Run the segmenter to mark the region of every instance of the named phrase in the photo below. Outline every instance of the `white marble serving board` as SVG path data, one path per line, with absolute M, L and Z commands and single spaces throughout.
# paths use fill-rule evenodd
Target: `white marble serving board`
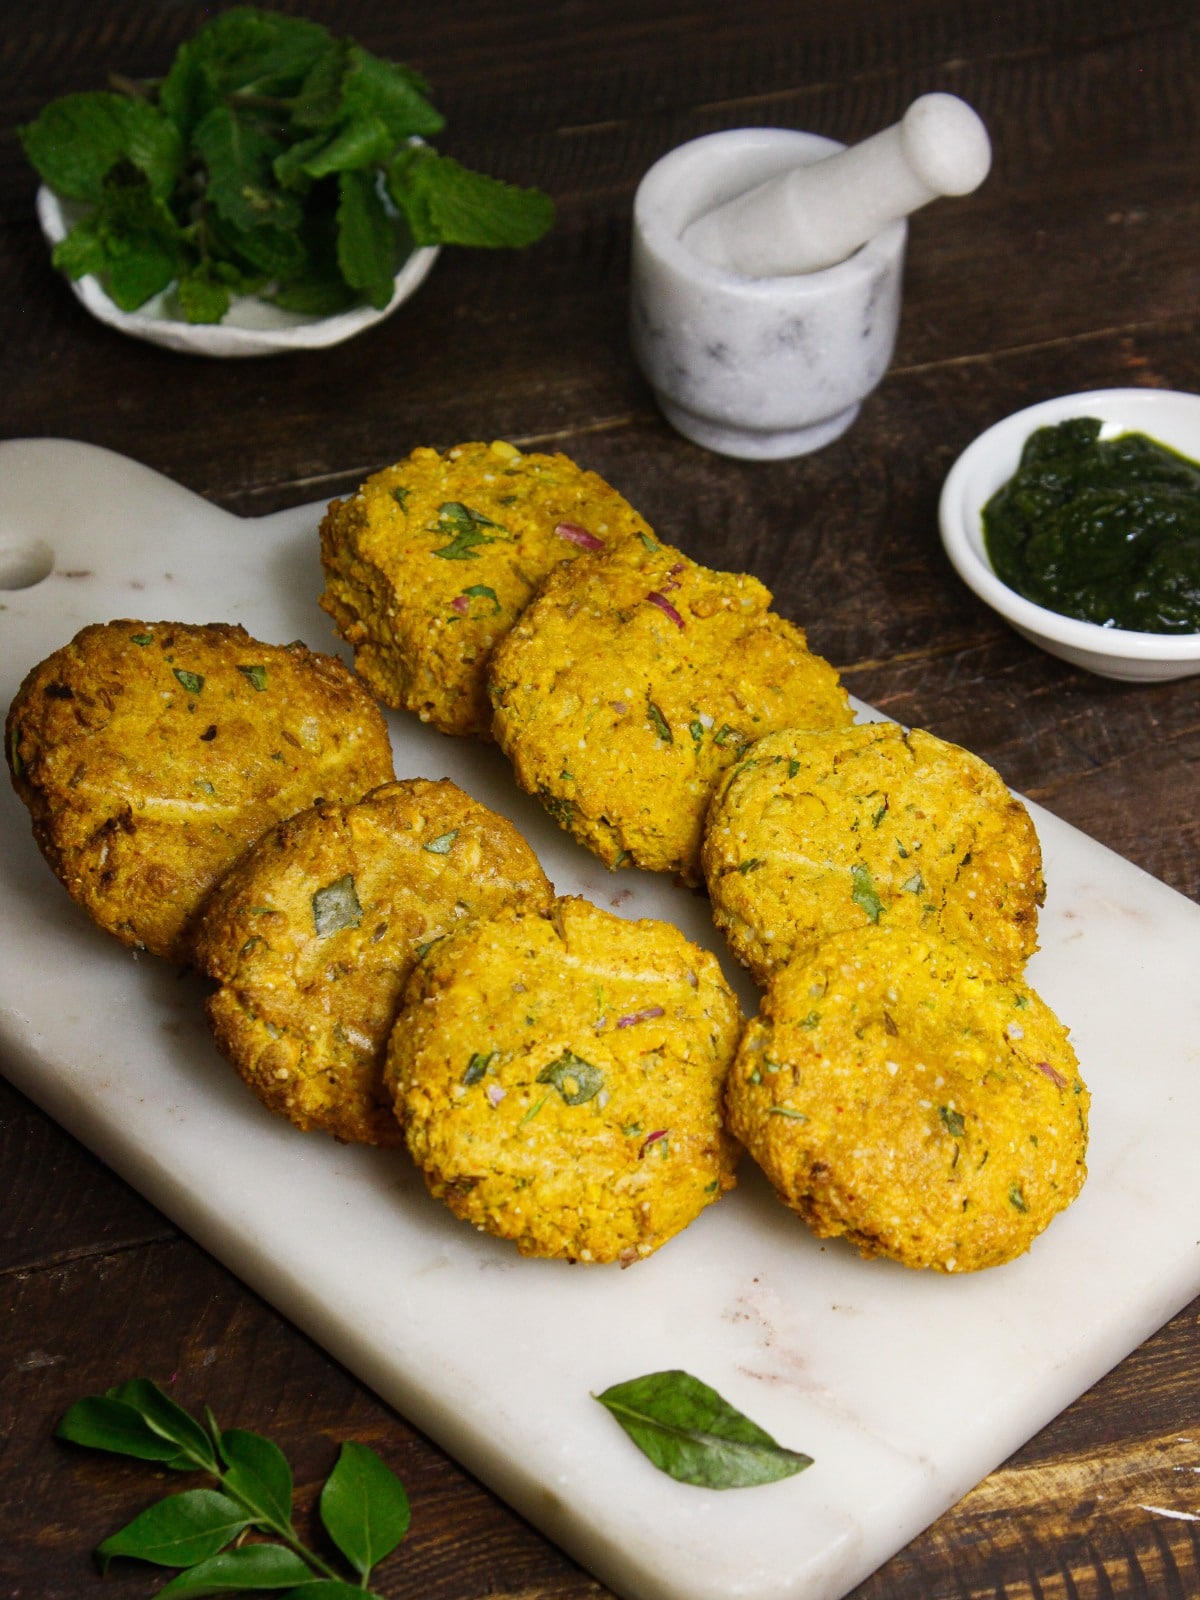
M 214 1254 L 618 1593 L 639 1600 L 830 1600 L 865 1577 L 1200 1291 L 1200 908 L 1036 807 L 1050 889 L 1030 979 L 1070 1025 L 1093 1099 L 1090 1177 L 1081 1198 L 1017 1263 L 963 1279 L 916 1273 L 816 1242 L 745 1163 L 740 1188 L 652 1258 L 626 1271 L 530 1261 L 457 1222 L 426 1193 L 406 1155 L 343 1147 L 269 1117 L 209 1044 L 198 982 L 99 933 L 74 906 L 35 850 L 25 812 L 5 782 L 0 793 L 0 1062 L 15 1083 Z M 239 520 L 129 460 L 82 444 L 38 439 L 0 444 L 0 699 L 6 707 L 26 670 L 88 623 L 126 615 L 146 620 L 239 621 L 262 639 L 337 648 L 318 597 L 317 506 Z M 591 1396 L 614 1382 L 673 1366 L 700 1376 L 784 1443 L 816 1457 L 812 1469 L 777 1485 L 720 1493 L 679 1485 L 652 1468 Z M 560 892 L 578 892 L 626 914 L 664 916 L 716 949 L 705 899 L 646 874 L 608 874 L 519 793 L 499 752 L 392 718 L 398 775 L 450 776 L 523 829 Z M 15 588 L 51 562 L 54 571 L 38 584 Z

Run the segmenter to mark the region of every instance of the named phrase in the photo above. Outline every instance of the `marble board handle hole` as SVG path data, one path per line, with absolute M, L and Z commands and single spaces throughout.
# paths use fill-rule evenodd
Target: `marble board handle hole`
M 29 588 L 41 583 L 52 572 L 54 565 L 54 551 L 48 543 L 40 538 L 16 534 L 0 529 L 0 591 Z

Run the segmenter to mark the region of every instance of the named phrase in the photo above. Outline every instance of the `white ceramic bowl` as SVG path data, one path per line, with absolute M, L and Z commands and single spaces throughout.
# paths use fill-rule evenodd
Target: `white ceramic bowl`
M 222 358 L 255 356 L 320 348 L 343 342 L 382 321 L 415 292 L 430 271 L 440 251 L 435 246 L 415 249 L 396 276 L 394 291 L 386 307 L 378 309 L 365 305 L 332 316 L 318 317 L 284 311 L 256 297 L 236 297 L 224 319 L 219 324 L 190 324 L 170 314 L 167 290 L 154 297 L 134 313 L 120 310 L 93 276 L 86 276 L 69 284 L 85 308 L 99 320 L 127 334 L 178 351 Z M 37 192 L 37 214 L 44 236 L 52 247 L 62 239 L 85 208 L 64 200 L 43 185 Z
M 1020 596 L 997 577 L 985 551 L 982 518 L 983 505 L 1015 473 L 1024 442 L 1036 429 L 1075 417 L 1097 417 L 1104 425 L 1102 438 L 1137 430 L 1195 460 L 1200 460 L 1200 395 L 1153 389 L 1117 389 L 1086 392 L 1056 398 L 1015 413 L 981 434 L 958 459 L 944 482 L 939 509 L 942 542 L 962 581 L 1024 636 L 1049 652 L 1099 675 L 1127 681 L 1159 681 L 1200 673 L 1200 633 L 1168 635 L 1109 628 L 1054 613 Z

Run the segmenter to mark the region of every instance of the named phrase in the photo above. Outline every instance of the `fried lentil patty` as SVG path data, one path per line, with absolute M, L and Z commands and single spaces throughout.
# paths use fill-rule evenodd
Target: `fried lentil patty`
M 36 843 L 73 898 L 121 941 L 182 963 L 189 955 L 192 923 L 206 895 L 245 847 L 274 823 L 320 797 L 351 800 L 394 775 L 388 731 L 380 710 L 342 662 L 296 643 L 282 646 L 258 642 L 239 626 L 120 620 L 87 627 L 28 674 L 8 712 L 6 746 L 15 789 L 30 810 Z
M 601 478 L 560 454 L 523 453 L 504 441 L 462 444 L 444 453 L 420 447 L 402 461 L 369 477 L 355 495 L 331 504 L 321 527 L 321 553 L 327 583 L 320 602 L 354 650 L 356 670 L 384 704 L 413 712 L 443 732 L 491 738 L 491 710 L 484 687 L 488 654 L 530 599 L 537 585 L 558 562 L 649 530 L 637 512 Z
M 1004 972 L 1019 972 L 1036 947 L 1037 912 L 1044 899 L 1039 840 L 1030 816 L 993 769 L 974 754 L 920 730 L 907 731 L 893 723 L 870 723 L 830 732 L 779 732 L 752 745 L 715 795 L 706 822 L 702 859 L 715 919 L 738 957 L 761 983 L 798 950 L 833 932 L 876 925 L 939 929 L 949 937 L 975 944 Z
M 727 1086 L 727 1124 L 763 1169 L 780 1197 L 821 1237 L 844 1236 L 865 1256 L 883 1255 L 911 1267 L 959 1273 L 998 1265 L 1024 1253 L 1049 1222 L 1075 1198 L 1084 1182 L 1089 1098 L 1065 1029 L 1042 999 L 1021 980 L 1002 977 L 978 954 L 928 932 L 872 927 L 832 937 L 796 957 L 772 977 L 759 1014 L 745 1031 Z
M 221 985 L 207 1000 L 207 1013 L 219 1047 L 263 1103 L 305 1130 L 320 1129 L 344 1140 L 396 1146 L 402 1139 L 382 1077 L 384 1050 L 403 987 L 422 949 L 454 929 L 511 905 L 548 906 L 554 893 L 532 851 L 511 823 L 467 795 L 449 780 L 410 779 L 380 786 L 352 805 L 323 801 L 272 829 L 234 865 L 206 904 L 195 943 L 196 964 Z
M 752 576 L 711 571 L 656 540 L 630 540 L 604 553 L 587 554 L 554 572 L 492 657 L 489 673 L 496 739 L 512 761 L 520 786 L 539 797 L 556 821 L 612 868 L 629 860 L 651 870 L 679 873 L 689 883 L 699 882 L 702 827 L 711 795 L 721 777 L 753 741 L 776 728 L 841 727 L 852 721 L 848 700 L 831 665 L 809 651 L 802 630 L 769 609 L 770 593 Z
M 720 1099 L 742 1018 L 715 959 L 666 922 L 624 920 L 581 899 L 564 898 L 545 914 L 505 913 L 436 944 L 414 972 L 390 1042 L 386 1072 L 410 1149 L 432 1192 L 479 1229 L 510 1240 L 526 1255 L 629 1264 L 657 1249 L 733 1185 L 737 1148 L 721 1127 Z

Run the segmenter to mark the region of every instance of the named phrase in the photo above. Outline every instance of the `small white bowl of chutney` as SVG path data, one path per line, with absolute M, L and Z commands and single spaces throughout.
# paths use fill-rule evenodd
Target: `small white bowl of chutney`
M 1200 395 L 1156 389 L 1113 389 L 1078 393 L 1045 401 L 1009 416 L 980 435 L 956 461 L 943 486 L 939 509 L 942 544 L 962 580 L 1021 634 L 1049 652 L 1101 676 L 1132 682 L 1154 682 L 1200 673 L 1200 631 L 1173 631 L 1192 623 L 1175 621 L 1171 631 L 1155 631 L 1065 614 L 1027 597 L 998 576 L 988 544 L 999 556 L 1001 548 L 985 534 L 985 508 L 1018 471 L 1026 445 L 1033 434 L 1076 419 L 1097 419 L 1101 444 L 1122 435 L 1139 434 L 1188 460 L 1196 469 L 1195 527 L 1200 534 Z M 1200 560 L 1200 540 L 1184 537 L 1181 555 L 1167 557 L 1174 585 L 1164 612 L 1178 611 L 1179 594 L 1200 597 L 1200 570 L 1180 580 L 1179 562 Z M 1139 594 L 1165 566 L 1158 558 L 1149 578 L 1138 576 Z

